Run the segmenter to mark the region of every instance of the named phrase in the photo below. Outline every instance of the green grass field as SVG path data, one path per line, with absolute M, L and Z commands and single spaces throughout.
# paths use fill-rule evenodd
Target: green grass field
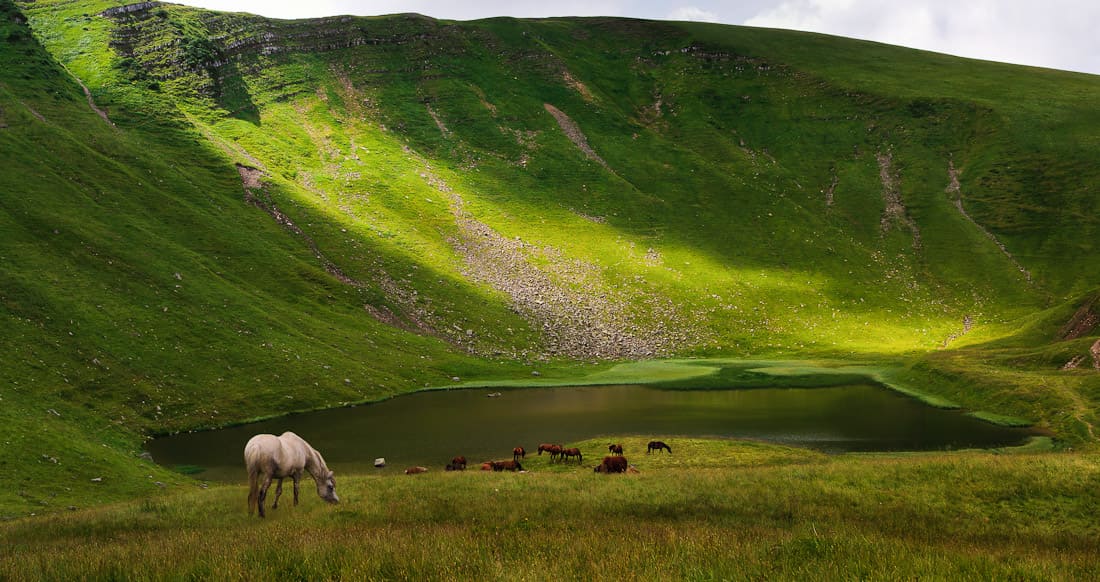
M 673 455 L 645 455 L 643 438 L 626 438 L 623 445 L 638 474 L 599 475 L 587 467 L 551 467 L 545 456 L 527 460 L 527 473 L 445 472 L 436 468 L 422 475 L 340 478 L 341 504 L 330 507 L 304 487 L 300 506 L 283 505 L 262 522 L 246 515 L 244 486 L 222 486 L 149 496 L 142 500 L 15 522 L 0 530 L 7 551 L 0 559 L 0 572 L 10 580 L 49 578 L 200 579 L 347 579 L 691 579 L 826 578 L 1084 579 L 1098 568 L 1096 527 L 1100 468 L 1094 456 L 969 453 L 832 457 L 760 443 L 675 440 Z M 603 449 L 605 440 L 577 443 L 585 451 Z
M 0 535 L 6 540 L 0 577 L 21 578 L 353 577 L 648 578 L 806 577 L 1081 578 L 1094 566 L 1097 428 L 1100 408 L 1100 262 L 1096 261 L 1100 81 L 1096 76 L 983 62 L 824 35 L 717 25 L 596 18 L 447 22 L 412 15 L 282 22 L 161 3 L 119 12 L 117 0 L 0 0 L 0 439 Z M 197 488 L 194 479 L 141 459 L 141 444 L 153 435 L 223 426 L 444 387 L 655 383 L 667 388 L 827 385 L 854 379 L 878 382 L 937 406 L 963 407 L 992 422 L 1032 425 L 1051 435 L 1027 454 L 818 455 L 752 443 L 699 442 L 695 454 L 619 479 L 545 467 L 525 475 L 429 474 L 415 480 L 355 475 L 340 480 L 349 500 L 336 509 L 311 500 L 260 525 L 244 516 L 240 487 Z M 515 493 L 502 501 L 487 486 Z

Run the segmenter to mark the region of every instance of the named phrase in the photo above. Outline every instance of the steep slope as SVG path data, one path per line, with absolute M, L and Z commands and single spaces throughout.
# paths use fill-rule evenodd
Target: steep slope
M 397 290 L 367 265 L 380 254 L 402 255 L 404 262 L 452 277 L 474 297 L 454 300 L 457 311 L 494 303 L 499 309 L 484 319 L 495 322 L 512 308 L 543 333 L 542 353 L 631 357 L 693 351 L 754 351 L 771 348 L 897 349 L 936 346 L 962 330 L 964 319 L 988 324 L 1043 300 L 1043 288 L 1002 242 L 967 211 L 953 181 L 968 172 L 961 159 L 983 145 L 975 134 L 998 115 L 981 105 L 950 98 L 911 100 L 876 94 L 873 85 L 856 93 L 758 54 L 696 39 L 680 26 L 624 21 L 441 23 L 418 17 L 280 22 L 144 2 L 88 17 L 108 29 L 113 82 L 101 85 L 105 100 L 148 102 L 142 83 L 172 97 L 169 104 L 245 166 L 256 167 L 273 185 L 271 205 L 298 224 L 315 212 L 359 237 L 311 233 L 329 263 L 397 303 L 412 288 L 436 304 L 455 294 L 433 274 Z M 456 329 L 436 308 L 417 319 L 443 318 L 430 328 Z M 481 347 L 509 353 L 516 349 L 490 336 Z M 50 12 L 39 2 L 31 15 Z
M 233 423 L 244 418 L 378 398 L 478 370 L 503 368 L 469 359 L 434 336 L 411 334 L 371 316 L 370 307 L 382 312 L 386 303 L 372 290 L 346 285 L 326 272 L 311 248 L 246 201 L 237 170 L 197 132 L 153 111 L 130 117 L 92 93 L 112 121 L 108 124 L 90 105 L 78 82 L 37 43 L 21 14 L 5 2 L 0 47 L 0 150 L 5 154 L 0 179 L 0 309 L 1 319 L 0 413 L 5 449 L 0 504 L 47 509 L 82 499 L 109 499 L 155 489 L 150 474 L 170 479 L 136 457 L 142 433 Z M 92 479 L 108 475 L 107 484 Z
M 1079 399 L 1085 424 L 1100 393 L 1088 367 L 1071 370 L 1064 397 L 1034 398 L 1022 387 L 1089 352 L 1096 329 L 1064 342 L 1055 331 L 1100 284 L 1096 251 L 1100 81 L 1092 76 L 992 64 L 819 35 L 712 25 L 608 19 L 438 21 L 416 15 L 281 21 L 154 2 L 1 0 L 0 61 L 0 283 L 5 421 L 29 443 L 43 417 L 54 429 L 12 463 L 47 463 L 82 429 L 104 435 L 106 462 L 130 468 L 136 435 L 234 422 L 257 416 L 372 399 L 475 376 L 529 375 L 531 360 L 640 358 L 677 355 L 819 355 L 898 358 L 932 352 L 917 368 L 918 382 L 949 368 L 954 379 L 992 352 L 1003 366 L 1028 368 L 1028 375 L 1004 379 L 950 395 L 961 403 L 995 394 L 998 407 L 1057 425 L 1058 406 Z M 972 351 L 936 353 L 945 346 L 970 346 Z

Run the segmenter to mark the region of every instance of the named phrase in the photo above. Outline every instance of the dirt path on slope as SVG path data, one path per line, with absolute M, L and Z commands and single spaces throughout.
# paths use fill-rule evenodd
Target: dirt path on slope
M 1029 271 L 1022 266 L 999 239 L 970 216 L 963 206 L 959 176 L 961 171 L 954 166 L 953 160 L 949 160 L 948 165 L 949 184 L 945 191 L 951 195 L 952 201 L 959 213 L 985 236 L 994 243 L 1009 260 L 1025 277 L 1028 282 L 1032 283 L 1032 276 Z
M 544 103 L 544 107 L 555 119 L 565 135 L 590 159 L 598 163 L 613 173 L 610 167 L 591 147 L 588 143 L 586 137 L 577 124 L 567 115 L 549 103 Z
M 88 87 L 83 83 L 81 79 L 74 74 L 63 64 L 61 65 L 73 80 L 80 86 L 84 93 L 88 104 L 91 109 L 111 127 L 115 127 L 115 125 L 110 119 L 106 111 L 98 107 L 94 101 L 92 94 Z
M 302 240 L 321 263 L 326 272 L 344 284 L 358 288 L 368 288 L 369 285 L 348 275 L 333 261 L 324 254 L 314 240 L 274 204 L 264 186 L 262 170 L 241 164 L 236 164 L 245 194 L 244 198 L 246 202 L 266 212 L 279 224 Z M 365 305 L 364 309 L 373 317 L 383 323 L 409 331 L 437 336 L 436 327 L 429 322 L 434 316 L 427 308 L 419 304 L 419 298 L 416 292 L 407 290 L 383 272 L 376 272 L 371 275 L 373 283 L 381 289 L 387 298 L 399 306 L 409 323 L 396 315 L 385 306 Z

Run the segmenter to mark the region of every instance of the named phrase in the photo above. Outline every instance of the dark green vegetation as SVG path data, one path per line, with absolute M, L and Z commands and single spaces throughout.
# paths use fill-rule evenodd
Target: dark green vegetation
M 1000 417 L 1023 418 L 1053 432 L 1057 447 L 1079 451 L 1042 460 L 1067 476 L 1092 462 L 1100 387 L 1100 261 L 1096 261 L 1100 175 L 1100 81 L 1094 76 L 993 64 L 817 35 L 733 27 L 608 19 L 490 20 L 458 24 L 410 16 L 281 22 L 154 3 L 123 10 L 119 1 L 0 1 L 0 439 L 0 516 L 11 517 L 145 496 L 190 480 L 137 458 L 143 436 L 367 400 L 455 382 L 527 379 L 556 382 L 614 372 L 606 361 L 670 356 L 825 358 L 871 368 L 888 384 Z M 829 466 L 836 479 L 873 474 L 876 465 L 845 458 Z M 925 471 L 904 457 L 890 461 L 910 475 Z M 857 537 L 844 537 L 841 552 L 861 552 Z M 805 522 L 784 535 L 805 538 Z

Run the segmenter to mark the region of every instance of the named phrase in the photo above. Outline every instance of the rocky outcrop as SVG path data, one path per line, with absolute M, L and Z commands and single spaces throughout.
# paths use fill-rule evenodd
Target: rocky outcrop
M 1100 322 L 1100 311 L 1097 304 L 1100 300 L 1100 296 L 1091 299 L 1082 304 L 1062 327 L 1059 331 L 1058 337 L 1063 340 L 1074 340 L 1091 334 L 1097 327 Z
M 192 10 L 181 6 L 170 10 L 160 2 L 145 2 L 106 10 L 99 15 L 115 21 L 110 44 L 122 58 L 124 65 L 134 77 L 162 82 L 177 81 L 173 86 L 175 90 L 215 97 L 227 83 L 246 73 L 264 68 L 263 58 L 283 54 L 327 52 L 361 46 L 396 46 L 419 42 L 428 46 L 444 28 L 433 20 L 419 15 L 405 15 L 386 20 L 386 26 L 376 26 L 367 19 L 345 16 L 297 20 L 271 20 L 248 14 L 203 12 L 199 18 L 197 27 L 193 20 L 184 28 L 174 21 L 173 10 Z M 423 62 L 409 58 L 406 71 L 385 70 L 380 73 L 422 72 Z M 268 87 L 287 95 L 306 90 L 288 82 L 288 87 Z M 460 45 L 454 44 L 451 50 L 463 50 Z
M 107 9 L 99 13 L 99 16 L 111 18 L 146 11 L 150 9 L 161 5 L 161 2 L 149 1 L 120 6 Z
M 645 285 L 612 286 L 601 266 L 581 260 L 568 258 L 558 249 L 534 245 L 515 238 L 504 236 L 471 214 L 460 196 L 437 176 L 426 170 L 422 175 L 429 183 L 450 197 L 451 207 L 459 233 L 451 243 L 465 262 L 464 274 L 507 295 L 514 309 L 541 331 L 544 343 L 542 356 L 567 356 L 585 359 L 643 358 L 667 355 L 705 340 L 709 335 L 694 328 L 670 300 L 647 290 Z

